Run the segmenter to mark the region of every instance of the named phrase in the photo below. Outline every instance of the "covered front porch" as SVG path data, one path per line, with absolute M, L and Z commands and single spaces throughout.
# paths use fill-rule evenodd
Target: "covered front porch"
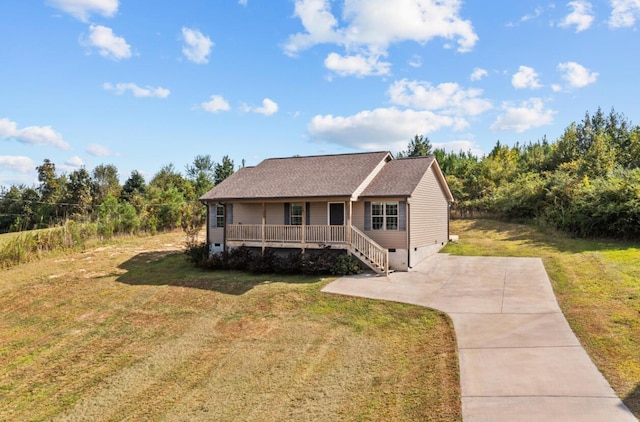
M 347 249 L 350 242 L 350 233 L 345 225 L 288 225 L 266 224 L 227 224 L 226 239 L 227 245 L 232 246 L 291 248 L 309 248 L 316 249 L 328 247 L 339 249 Z
M 357 256 L 378 273 L 389 273 L 389 254 L 388 250 L 379 245 L 354 226 L 338 225 L 287 225 L 265 224 L 227 224 L 225 234 L 225 242 L 227 246 L 236 247 L 244 246 L 248 247 L 273 248 L 310 249 L 321 249 L 325 248 L 344 249 Z

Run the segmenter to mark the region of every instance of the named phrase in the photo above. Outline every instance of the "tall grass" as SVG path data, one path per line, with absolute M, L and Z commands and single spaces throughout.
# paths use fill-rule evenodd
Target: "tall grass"
M 7 240 L 0 245 L 0 268 L 6 268 L 23 263 L 32 261 L 40 258 L 45 254 L 54 251 L 77 250 L 82 250 L 91 242 L 106 238 L 99 233 L 99 228 L 97 223 L 80 223 L 68 219 L 63 225 L 46 230 L 30 231 L 24 232 Z

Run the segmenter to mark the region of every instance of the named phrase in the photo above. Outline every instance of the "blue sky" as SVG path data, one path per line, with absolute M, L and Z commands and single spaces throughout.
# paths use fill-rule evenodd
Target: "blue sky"
M 109 162 L 116 165 L 123 180 L 135 169 L 150 179 L 161 166 L 172 162 L 180 171 L 199 154 L 210 154 L 216 162 L 228 154 L 238 166 L 243 159 L 251 166 L 268 157 L 403 149 L 415 134 L 427 135 L 435 146 L 484 154 L 499 140 L 505 144 L 558 138 L 566 126 L 600 107 L 607 113 L 613 106 L 634 123 L 640 123 L 640 36 L 640 0 L 562 1 L 553 3 L 529 0 L 494 2 L 443 0 L 198 0 L 170 1 L 140 0 L 18 0 L 0 2 L 0 185 L 37 183 L 35 167 L 48 157 L 62 173 Z

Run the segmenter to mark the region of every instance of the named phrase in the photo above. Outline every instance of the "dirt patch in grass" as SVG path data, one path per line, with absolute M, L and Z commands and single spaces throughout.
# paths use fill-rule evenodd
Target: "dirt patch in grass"
M 636 417 L 640 417 L 640 244 L 607 240 L 575 239 L 560 233 L 548 231 L 530 226 L 485 220 L 454 220 L 451 225 L 452 233 L 461 235 L 458 244 L 449 244 L 443 252 L 466 255 L 541 257 L 551 280 L 557 299 L 569 323 L 596 365 Z
M 81 253 L 51 257 L 0 272 L 0 420 L 358 420 L 461 420 L 460 397 L 454 334 L 448 318 L 439 312 L 413 306 L 322 294 L 319 289 L 330 280 L 300 277 L 268 277 L 229 272 L 205 272 L 192 268 L 180 253 L 183 234 L 177 233 L 139 239 L 124 239 Z

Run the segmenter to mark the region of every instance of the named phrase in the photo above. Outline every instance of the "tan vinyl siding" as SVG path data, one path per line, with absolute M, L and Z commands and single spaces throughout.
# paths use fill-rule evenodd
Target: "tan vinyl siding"
M 284 203 L 267 203 L 266 206 L 266 224 L 273 224 L 280 225 L 284 224 Z
M 262 224 L 262 203 L 254 202 L 249 203 L 233 203 L 233 224 Z M 296 201 L 308 203 L 310 208 L 309 214 L 310 218 L 309 224 L 314 225 L 328 225 L 328 206 L 329 202 L 339 202 L 343 203 L 347 206 L 345 202 L 339 200 L 312 202 L 301 200 Z M 278 202 L 276 203 L 267 203 L 266 206 L 267 215 L 266 224 L 284 224 L 284 202 Z M 289 202 L 296 202 L 295 199 Z
M 328 213 L 328 202 L 312 202 L 308 205 L 310 205 L 310 218 L 309 225 L 327 225 L 328 221 L 327 213 Z
M 433 168 L 430 168 L 425 174 L 411 196 L 409 211 L 410 225 L 409 223 L 411 248 L 431 245 L 447 241 L 448 202 L 439 182 L 434 173 Z
M 407 249 L 407 231 L 393 230 L 364 230 L 365 225 L 364 224 L 365 213 L 364 208 L 364 201 L 360 201 L 353 203 L 353 213 L 352 220 L 355 227 L 362 231 L 368 236 L 381 246 L 388 249 L 392 248 L 399 249 Z M 368 197 L 367 201 L 372 202 L 398 202 L 403 201 L 406 199 L 399 198 L 369 199 Z
M 222 228 L 215 228 L 209 230 L 209 244 L 218 244 L 222 245 L 224 241 L 224 229 Z
M 233 224 L 262 224 L 262 204 L 256 203 L 233 203 Z

